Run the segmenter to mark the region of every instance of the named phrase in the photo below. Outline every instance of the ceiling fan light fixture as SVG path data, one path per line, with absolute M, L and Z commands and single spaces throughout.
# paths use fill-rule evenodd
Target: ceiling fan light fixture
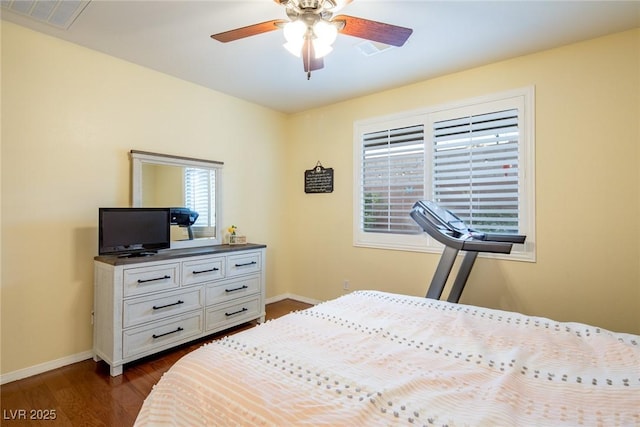
M 313 28 L 313 32 L 317 39 L 321 40 L 323 44 L 330 46 L 334 43 L 336 39 L 338 34 L 338 30 L 336 26 L 329 22 L 321 19 L 314 23 Z
M 304 39 L 301 38 L 301 39 L 289 41 L 285 43 L 284 44 L 283 46 L 292 54 L 297 57 L 301 57 L 301 51 L 304 43 Z
M 305 23 L 300 20 L 294 20 L 285 24 L 283 30 L 284 36 L 287 42 L 300 43 L 301 46 L 307 31 L 307 27 Z
M 320 39 L 314 39 L 312 40 L 315 57 L 317 59 L 322 58 L 328 54 L 333 50 L 333 47 L 329 44 L 323 43 L 325 42 Z

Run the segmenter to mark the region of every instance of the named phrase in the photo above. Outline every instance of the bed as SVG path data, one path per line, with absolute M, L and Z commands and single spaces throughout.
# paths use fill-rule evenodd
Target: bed
M 396 425 L 587 426 L 640 425 L 640 337 L 576 323 L 565 323 L 514 313 L 417 297 L 374 291 L 357 291 L 302 311 L 295 312 L 209 344 L 183 357 L 161 378 L 145 401 L 136 421 L 137 426 L 156 425 L 211 426 L 246 425 L 257 426 L 328 425 L 359 426 Z

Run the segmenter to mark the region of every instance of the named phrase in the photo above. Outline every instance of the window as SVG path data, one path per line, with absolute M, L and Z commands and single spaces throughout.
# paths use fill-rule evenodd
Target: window
M 362 138 L 362 186 L 363 190 L 362 209 L 362 228 L 367 232 L 409 234 L 415 234 L 419 229 L 415 223 L 407 214 L 415 202 L 424 192 L 424 125 L 419 125 L 365 133 Z
M 535 237 L 534 223 L 533 87 L 379 119 L 374 119 L 356 123 L 354 141 L 354 177 L 356 192 L 354 199 L 354 245 L 360 246 L 423 251 L 441 251 L 442 247 L 422 231 L 409 216 L 409 211 L 415 202 L 422 199 L 432 200 L 455 213 L 472 228 L 489 232 L 523 234 L 527 235 L 527 244 L 515 246 L 509 259 L 535 260 L 534 245 Z
M 433 124 L 432 156 L 433 178 L 433 198 L 439 205 L 456 213 L 469 227 L 486 232 L 517 234 L 519 230 L 518 213 L 519 198 L 518 175 L 519 158 L 518 153 L 519 132 L 518 125 L 518 109 L 507 110 L 440 121 Z

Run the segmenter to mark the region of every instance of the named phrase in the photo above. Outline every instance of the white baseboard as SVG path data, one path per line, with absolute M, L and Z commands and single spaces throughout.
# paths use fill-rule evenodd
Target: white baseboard
M 285 293 L 277 296 L 268 298 L 265 300 L 265 304 L 269 304 L 280 301 L 286 299 L 291 299 L 305 303 L 315 305 L 319 304 L 322 301 L 305 297 L 298 295 L 289 293 Z
M 94 353 L 91 351 L 84 352 L 69 356 L 47 362 L 0 375 L 0 385 L 4 384 L 39 374 L 55 369 L 75 363 L 92 358 Z
M 26 378 L 35 375 L 85 360 L 89 359 L 93 357 L 93 351 L 84 352 L 40 364 L 4 374 L 0 375 L 0 385 Z M 280 301 L 286 299 L 291 299 L 309 304 L 316 305 L 322 301 L 288 293 L 265 299 L 265 303 L 268 304 Z

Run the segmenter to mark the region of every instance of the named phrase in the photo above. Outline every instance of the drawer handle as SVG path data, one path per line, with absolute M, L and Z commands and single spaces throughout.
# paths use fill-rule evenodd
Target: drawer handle
M 229 292 L 228 293 L 240 290 L 247 289 L 248 287 L 247 285 L 243 285 L 243 286 L 237 288 L 231 289 L 225 289 L 225 292 Z
M 185 330 L 181 327 L 176 328 L 178 329 L 166 333 L 155 335 L 157 334 L 153 334 L 152 337 L 155 339 L 172 334 Z
M 219 268 L 215 268 L 214 266 L 214 268 L 206 270 L 198 271 L 194 271 L 191 273 L 195 274 L 199 274 L 211 272 L 219 271 Z
M 235 267 L 243 267 L 257 264 L 257 262 L 255 261 L 251 261 L 251 262 L 240 264 L 235 263 Z
M 173 306 L 182 304 L 185 302 L 181 300 L 178 300 L 177 302 L 161 306 L 155 306 L 155 304 L 152 308 L 155 310 L 157 310 Z
M 248 309 L 243 307 L 242 309 L 235 312 L 230 313 L 226 313 L 225 311 L 225 315 L 229 317 L 230 316 L 231 316 L 248 311 Z
M 141 280 L 143 279 L 139 279 L 136 281 L 140 284 L 155 281 L 167 279 L 170 279 L 171 277 L 172 276 L 164 275 L 165 276 L 151 279 Z

